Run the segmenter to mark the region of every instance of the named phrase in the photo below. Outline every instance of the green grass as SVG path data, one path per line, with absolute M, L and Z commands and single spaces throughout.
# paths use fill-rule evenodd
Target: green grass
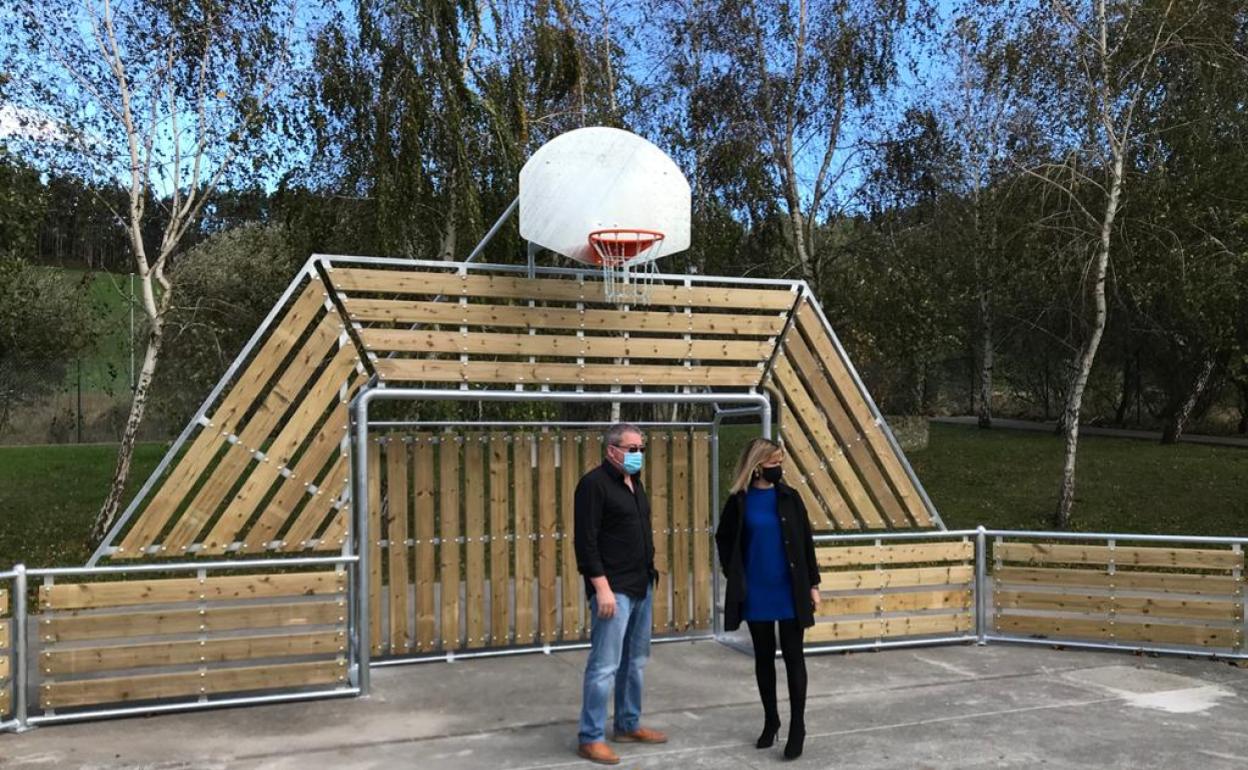
M 86 538 L 99 506 L 103 501 L 116 459 L 116 447 L 108 445 L 53 445 L 25 447 L 0 447 L 0 570 L 22 561 L 32 567 L 80 565 L 90 556 Z M 159 443 L 139 444 L 136 449 L 129 488 L 132 494 L 143 483 L 165 452 L 166 445 Z
M 1074 528 L 1083 531 L 1248 536 L 1248 450 L 1186 444 L 1163 446 L 1144 441 L 1089 437 L 1081 441 Z M 995 528 L 1048 529 L 1056 498 L 1062 450 L 1058 437 L 1026 432 L 996 431 L 932 424 L 930 447 L 909 456 L 949 528 L 970 528 L 980 524 Z M 84 540 L 107 487 L 116 454 L 113 446 L 43 446 L 0 448 L 0 569 L 20 561 L 32 566 L 79 565 L 90 555 Z M 721 483 L 726 486 L 740 449 L 758 430 L 752 426 L 730 426 L 721 435 Z M 138 446 L 130 488 L 135 491 L 162 457 L 165 446 L 155 442 Z

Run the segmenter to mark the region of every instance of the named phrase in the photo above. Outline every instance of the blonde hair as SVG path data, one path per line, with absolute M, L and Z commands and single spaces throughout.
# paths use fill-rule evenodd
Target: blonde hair
M 747 444 L 738 461 L 733 477 L 733 481 L 729 491 L 733 494 L 748 488 L 752 481 L 754 469 L 777 453 L 783 454 L 784 450 L 782 445 L 766 438 L 756 438 Z

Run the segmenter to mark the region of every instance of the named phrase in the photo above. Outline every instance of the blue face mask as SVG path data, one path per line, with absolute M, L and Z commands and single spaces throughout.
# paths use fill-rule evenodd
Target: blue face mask
M 634 475 L 640 472 L 643 466 L 644 454 L 640 452 L 629 452 L 624 455 L 622 463 L 623 470 L 630 475 Z

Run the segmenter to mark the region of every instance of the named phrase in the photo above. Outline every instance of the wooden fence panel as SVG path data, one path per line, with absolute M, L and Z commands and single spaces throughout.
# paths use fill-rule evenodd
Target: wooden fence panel
M 647 461 L 648 485 L 655 552 L 655 567 L 659 574 L 652 607 L 652 632 L 657 633 L 667 632 L 673 628 L 670 596 L 672 587 L 670 506 L 669 457 L 670 434 L 657 432 L 648 438 L 648 456 Z
M 557 640 L 558 604 L 556 597 L 558 574 L 558 522 L 556 472 L 556 449 L 557 435 L 550 433 L 544 433 L 538 436 L 538 523 L 539 563 L 538 572 L 539 594 L 539 629 L 541 641 L 548 644 Z
M 698 628 L 709 628 L 711 623 L 712 604 L 711 589 L 711 539 L 713 535 L 711 527 L 710 485 L 711 481 L 709 433 L 696 430 L 692 435 L 691 473 L 692 489 L 690 509 L 693 565 L 693 627 Z
M 466 584 L 467 646 L 474 649 L 485 645 L 486 641 L 484 604 L 485 562 L 484 538 L 485 532 L 484 435 L 471 433 L 465 440 L 464 449 L 465 486 Z
M 440 638 L 442 648 L 446 650 L 458 649 L 461 645 L 460 627 L 461 611 L 460 595 L 461 575 L 461 546 L 460 542 L 461 524 L 461 449 L 463 442 L 460 437 L 445 433 L 441 438 L 439 446 L 439 494 L 440 526 L 438 534 L 440 538 L 441 572 L 440 592 L 441 602 Z
M 491 646 L 501 646 L 511 642 L 511 584 L 510 561 L 511 544 L 508 539 L 513 530 L 510 515 L 509 445 L 504 435 L 492 435 L 489 443 L 490 547 L 489 551 L 490 565 L 491 618 L 489 638 Z
M 532 480 L 535 446 L 532 435 L 521 434 L 516 436 L 513 445 L 512 484 L 514 508 L 515 607 L 515 634 L 514 641 L 518 644 L 530 644 L 536 639 L 533 601 L 534 549 Z
M 412 647 L 408 624 L 409 616 L 408 587 L 409 583 L 408 532 L 410 501 L 408 446 L 405 440 L 393 440 L 386 445 L 387 483 L 387 525 L 389 576 L 389 587 L 390 653 L 395 654 L 409 651 Z
M 673 564 L 673 625 L 675 630 L 684 632 L 690 625 L 690 557 L 689 460 L 690 441 L 688 432 L 680 431 L 672 436 L 671 453 L 672 480 L 671 495 L 672 527 L 673 531 L 671 556 Z
M 586 630 L 586 618 L 587 608 L 582 598 L 582 579 L 578 572 L 574 547 L 574 503 L 575 489 L 579 479 L 579 442 L 575 436 L 568 433 L 563 435 L 561 448 L 560 485 L 560 498 L 562 529 L 561 534 L 562 640 L 566 641 L 582 638 Z
M 437 622 L 435 602 L 435 591 L 437 579 L 437 566 L 434 539 L 436 535 L 435 507 L 436 485 L 434 469 L 435 465 L 435 447 L 431 434 L 419 434 L 414 445 L 413 474 L 415 489 L 415 546 L 414 550 L 415 582 L 416 649 L 421 652 L 433 651 L 436 647 L 435 636 Z

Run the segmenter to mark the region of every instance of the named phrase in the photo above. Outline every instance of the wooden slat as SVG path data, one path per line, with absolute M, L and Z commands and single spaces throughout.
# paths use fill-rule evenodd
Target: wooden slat
M 705 628 L 710 626 L 713 600 L 711 596 L 711 567 L 710 544 L 712 536 L 710 524 L 711 519 L 710 486 L 710 446 L 708 433 L 695 431 L 692 436 L 691 476 L 692 484 L 691 506 L 693 551 L 693 580 L 694 628 Z
M 838 353 L 835 345 L 821 323 L 813 306 L 809 300 L 799 305 L 796 315 L 797 326 L 827 373 L 835 390 L 851 415 L 858 430 L 866 439 L 872 451 L 879 460 L 885 475 L 902 500 L 912 520 L 920 527 L 932 526 L 931 516 L 922 501 L 915 483 L 903 468 L 898 453 L 893 448 L 872 413 L 865 394 L 859 390 L 845 362 Z
M 564 641 L 581 638 L 585 629 L 587 609 L 583 600 L 583 583 L 577 567 L 574 545 L 574 496 L 579 477 L 579 443 L 573 433 L 564 433 L 562 437 L 560 473 L 561 547 L 561 637 Z
M 670 433 L 657 432 L 647 438 L 647 453 L 646 468 L 648 476 L 648 492 L 651 505 L 651 520 L 655 553 L 655 567 L 659 574 L 652 603 L 652 630 L 657 633 L 666 632 L 672 628 L 670 593 L 671 589 L 671 547 L 669 481 L 668 474 L 670 469 L 669 456 Z
M 722 340 L 640 337 L 508 334 L 504 333 L 441 331 L 421 329 L 398 329 L 370 328 L 359 331 L 364 347 L 373 352 L 451 353 L 478 355 L 571 357 L 764 362 L 770 355 L 774 344 L 766 340 Z
M 369 549 L 369 594 L 371 600 L 369 624 L 372 654 L 381 654 L 387 644 L 382 635 L 382 613 L 388 611 L 386 597 L 383 592 L 381 540 L 385 537 L 382 514 L 383 505 L 382 482 L 382 454 L 379 439 L 375 438 L 370 441 L 368 448 L 368 542 L 360 545 Z
M 814 403 L 782 353 L 775 358 L 773 366 L 774 375 L 816 452 L 830 468 L 830 473 L 857 517 L 871 526 L 876 526 L 872 522 L 880 519 L 880 511 L 845 455 L 843 448 L 829 430 L 826 418 Z M 894 528 L 905 528 L 910 526 L 910 522 L 903 517 L 888 519 Z
M 202 672 L 190 672 L 97 679 L 46 682 L 41 689 L 40 702 L 44 708 L 59 708 L 141 700 L 331 684 L 345 684 L 347 673 L 345 659 L 304 663 L 213 669 Z
M 1063 592 L 998 590 L 993 593 L 994 605 L 1004 608 L 1087 613 L 1107 613 L 1112 610 L 1120 614 L 1149 615 L 1165 618 L 1196 619 L 1235 621 L 1242 619 L 1242 604 L 1232 600 L 1202 600 L 1161 598 Z
M 1233 627 L 1199 625 L 1189 622 L 1182 624 L 1135 623 L 1112 621 L 1107 618 L 1065 618 L 1061 617 L 1018 615 L 997 613 L 994 617 L 994 625 L 999 632 L 1059 639 L 1085 639 L 1124 642 L 1146 642 L 1229 648 L 1235 646 L 1239 636 Z
M 932 591 L 830 597 L 822 600 L 819 612 L 820 616 L 859 615 L 880 612 L 911 612 L 940 609 L 969 609 L 972 598 L 972 592 L 968 589 Z
M 11 674 L 11 657 L 8 655 L 0 655 L 0 680 L 5 680 L 9 678 Z
M 816 557 L 821 568 L 838 566 L 962 561 L 974 559 L 974 546 L 970 541 L 959 542 L 902 543 L 898 544 L 839 547 L 820 546 L 816 550 Z
M 389 621 L 390 634 L 389 649 L 392 654 L 411 650 L 411 639 L 408 628 L 409 549 L 405 542 L 408 537 L 410 508 L 408 475 L 409 469 L 407 444 L 396 437 L 391 439 L 385 446 L 385 456 L 387 471 L 387 506 L 386 515 L 388 547 Z
M 957 613 L 878 618 L 863 620 L 821 621 L 806 632 L 805 641 L 811 643 L 892 637 L 959 633 L 971 631 L 975 625 L 971 613 Z
M 436 556 L 433 541 L 435 534 L 435 497 L 434 446 L 431 434 L 424 433 L 417 436 L 413 454 L 413 477 L 415 488 L 414 530 L 416 543 L 414 549 L 415 573 L 415 588 L 416 646 L 418 651 L 433 651 L 436 647 L 435 637 L 437 621 L 435 601 L 436 567 Z
M 266 408 L 259 411 L 249 420 L 239 436 L 237 445 L 230 447 L 224 459 L 210 474 L 207 481 L 178 519 L 163 541 L 164 550 L 171 553 L 186 549 L 194 542 L 240 479 L 253 472 L 260 474 L 248 480 L 229 502 L 227 524 L 216 526 L 207 538 L 209 544 L 226 537 L 233 541 L 233 531 L 226 533 L 223 528 L 238 523 L 251 511 L 239 512 L 238 507 L 259 501 L 255 498 L 269 488 L 277 472 L 273 466 L 285 466 L 294 447 L 287 448 L 292 440 L 303 441 L 312 426 L 328 407 L 327 389 L 335 396 L 347 374 L 349 362 L 356 357 L 353 348 L 341 348 L 330 366 L 334 371 L 322 372 L 318 391 L 308 393 L 297 405 L 275 440 L 269 441 L 270 436 L 308 381 L 315 368 L 322 363 L 336 337 L 334 331 L 322 329 L 326 334 L 319 338 L 314 336 L 286 370 L 265 400 Z M 258 464 L 253 453 L 265 447 L 266 461 Z M 321 325 L 337 322 L 335 317 L 326 316 Z M 324 404 L 318 412 L 312 404 Z M 224 545 L 212 552 L 223 553 Z
M 604 460 L 604 446 L 601 433 L 595 431 L 583 434 L 582 439 L 581 464 L 580 477 L 601 465 Z M 581 594 L 582 598 L 578 603 L 578 609 L 580 613 L 580 633 L 583 638 L 588 638 L 592 628 L 587 595 Z M 578 581 L 583 588 L 584 584 L 583 579 Z
M 40 655 L 39 667 L 44 674 L 58 677 L 98 672 L 191 664 L 201 664 L 283 657 L 322 655 L 346 655 L 345 630 L 308 633 L 237 637 L 206 640 L 164 641 L 157 643 L 133 644 L 46 650 Z
M 341 624 L 346 622 L 346 605 L 344 599 L 334 601 L 321 601 L 273 604 L 257 604 L 233 607 L 210 606 L 204 609 L 188 609 L 100 614 L 57 613 L 38 617 L 38 635 L 46 643 L 189 633 Z
M 852 514 L 839 489 L 819 459 L 821 455 L 813 448 L 800 425 L 788 418 L 792 414 L 787 405 L 783 405 L 782 410 L 786 417 L 781 437 L 788 454 L 796 465 L 819 504 L 816 508 L 824 513 L 824 517 L 835 523 L 835 528 L 843 530 L 857 530 L 861 527 Z M 868 527 L 885 528 L 884 520 L 873 510 L 863 512 Z
M 6 687 L 4 688 L 0 688 L 0 716 L 6 716 L 11 713 L 10 692 L 10 688 Z
M 514 502 L 515 616 L 515 643 L 520 644 L 530 644 L 536 639 L 533 599 L 534 554 L 533 529 L 533 454 L 535 450 L 533 434 L 517 434 L 513 444 L 512 485 Z
M 460 627 L 461 607 L 460 599 L 461 545 L 457 542 L 461 529 L 461 453 L 462 438 L 448 433 L 442 435 L 439 447 L 439 465 L 440 469 L 439 492 L 440 524 L 439 528 L 441 567 L 441 618 L 440 627 L 442 649 L 455 650 L 461 645 Z
M 1199 595 L 1234 595 L 1243 584 L 1230 576 L 1143 572 L 1139 571 L 1119 571 L 1113 574 L 1098 570 L 1045 568 L 1003 567 L 993 571 L 992 576 L 997 584 L 1032 584 L 1087 587 L 1094 588 L 1113 588 Z
M 1089 564 L 1114 564 L 1118 566 L 1138 566 L 1206 569 L 1243 569 L 1245 555 L 1226 549 L 1170 548 L 1156 547 L 1110 546 L 1077 544 L 1026 543 L 1010 542 L 994 545 L 993 559 L 1009 562 L 1022 562 L 1034 564 L 1068 563 Z
M 825 593 L 836 590 L 869 589 L 962 584 L 970 583 L 973 578 L 973 566 L 925 567 L 854 571 L 821 571 L 820 589 Z
M 281 550 L 287 552 L 302 550 L 306 541 L 315 539 L 317 533 L 327 518 L 333 514 L 335 505 L 341 498 L 349 482 L 348 456 L 344 454 L 339 456 L 303 509 L 298 513 L 294 523 L 282 538 Z M 335 550 L 342 544 L 336 540 L 316 546 L 320 550 Z
M 10 632 L 11 624 L 9 620 L 5 619 L 6 620 L 0 620 L 0 649 L 8 649 L 10 646 Z
M 235 385 L 226 392 L 216 410 L 190 447 L 156 491 L 138 519 L 119 544 L 119 556 L 137 557 L 140 547 L 153 544 L 179 505 L 211 463 L 225 441 L 225 434 L 233 433 L 242 415 L 255 400 L 260 387 L 271 380 L 282 362 L 298 343 L 311 320 L 322 310 L 324 287 L 318 277 L 313 277 L 301 291 L 281 321 L 277 323 L 252 360 L 239 376 Z
M 670 492 L 671 506 L 672 536 L 673 625 L 675 630 L 682 631 L 690 626 L 690 562 L 689 457 L 690 442 L 688 432 L 678 431 L 673 434 L 671 448 L 672 487 Z
M 0 589 L 0 617 L 9 614 L 9 593 L 8 589 Z
M 490 566 L 491 620 L 489 638 L 491 645 L 500 646 L 511 642 L 511 583 L 510 556 L 511 546 L 507 538 L 512 532 L 510 517 L 510 477 L 509 446 L 504 436 L 496 434 L 491 436 L 489 447 L 490 510 L 489 514 L 490 534 Z
M 756 385 L 762 373 L 757 367 L 711 366 L 684 367 L 680 366 L 597 364 L 502 362 L 461 362 L 457 360 L 432 360 L 420 358 L 391 358 L 379 360 L 373 365 L 380 379 L 386 382 L 464 382 L 472 384 L 503 383 L 613 385 L 747 386 Z
M 784 315 L 757 315 L 722 313 L 700 313 L 606 310 L 583 310 L 477 304 L 460 305 L 456 303 L 346 298 L 344 304 L 352 321 L 402 324 L 445 324 L 457 326 L 481 326 L 546 330 L 562 329 L 667 333 L 676 334 L 707 334 L 731 337 L 774 337 L 784 329 Z
M 484 297 L 496 299 L 527 299 L 549 302 L 607 303 L 602 282 L 551 278 L 525 278 L 493 275 L 445 273 L 421 271 L 336 267 L 329 274 L 335 290 L 348 293 L 373 293 L 457 297 Z M 746 288 L 658 284 L 649 287 L 647 303 L 657 305 L 775 310 L 788 310 L 793 306 L 795 295 L 789 288 Z
M 484 589 L 486 573 L 485 568 L 485 553 L 483 539 L 485 532 L 485 473 L 483 436 L 479 434 L 469 434 L 464 441 L 464 471 L 466 558 L 466 575 L 465 602 L 467 646 L 471 648 L 482 647 L 485 643 L 485 606 Z
M 340 550 L 346 539 L 349 523 L 349 505 L 344 505 L 331 517 L 327 526 L 317 537 L 318 545 L 313 549 L 327 551 Z
M 279 478 L 281 469 L 287 466 L 296 452 L 314 433 L 315 426 L 340 402 L 340 390 L 358 361 L 358 354 L 353 346 L 348 345 L 341 348 L 317 378 L 315 383 L 299 403 L 297 409 L 265 451 L 266 461 L 254 465 L 241 488 L 233 497 L 204 540 L 203 554 L 221 554 L 231 544 L 262 500 Z M 168 548 L 180 548 L 189 543 L 195 532 L 175 527 L 163 544 Z
M 538 436 L 538 477 L 537 481 L 538 533 L 539 632 L 542 642 L 551 642 L 557 639 L 558 606 L 556 589 L 558 578 L 557 549 L 558 543 L 556 536 L 558 530 L 557 505 L 555 433 L 543 433 Z
M 92 583 L 67 583 L 39 586 L 39 606 L 45 610 L 59 610 L 183 602 L 188 601 L 261 598 L 340 594 L 346 591 L 346 574 L 330 571 L 208 577 L 202 581 L 197 578 L 141 579 Z
M 805 382 L 808 393 L 828 420 L 835 438 L 844 449 L 851 465 L 856 471 L 879 508 L 884 511 L 891 522 L 908 521 L 903 503 L 885 477 L 879 463 L 833 390 L 829 381 L 797 330 L 791 328 L 785 336 L 785 354 L 795 373 Z

